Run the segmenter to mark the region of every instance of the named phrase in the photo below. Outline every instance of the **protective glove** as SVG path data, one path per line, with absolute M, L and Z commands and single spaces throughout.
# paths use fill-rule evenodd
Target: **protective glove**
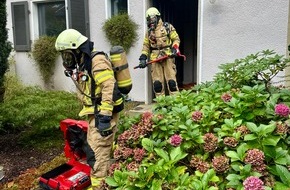
M 171 56 L 174 57 L 178 56 L 180 53 L 180 51 L 178 45 L 175 44 L 172 48 L 171 51 Z
M 101 135 L 101 136 L 105 137 L 113 133 L 110 122 L 112 118 L 113 117 L 99 114 L 96 119 L 97 120 L 96 125 L 96 126 L 98 129 Z
M 147 61 L 146 63 L 147 57 L 145 54 L 142 54 L 139 59 L 140 63 L 138 67 L 140 68 L 144 68 L 147 67 Z

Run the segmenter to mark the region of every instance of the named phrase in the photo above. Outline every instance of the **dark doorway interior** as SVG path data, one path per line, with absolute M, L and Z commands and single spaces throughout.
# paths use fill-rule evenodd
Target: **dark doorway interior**
M 176 29 L 178 33 L 181 40 L 180 49 L 181 53 L 187 57 L 185 62 L 182 57 L 176 58 L 177 74 L 177 78 L 178 84 L 180 88 L 188 88 L 195 84 L 197 80 L 197 71 L 196 67 L 197 59 L 197 38 L 198 4 L 198 0 L 152 0 L 152 6 L 156 7 L 160 11 L 161 15 L 163 21 L 171 23 Z

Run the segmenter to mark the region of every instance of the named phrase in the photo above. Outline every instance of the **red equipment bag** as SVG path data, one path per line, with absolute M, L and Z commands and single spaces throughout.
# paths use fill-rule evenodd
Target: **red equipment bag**
M 39 180 L 39 184 L 41 188 L 51 190 L 81 190 L 87 187 L 91 184 L 90 177 L 90 172 L 91 168 L 86 162 L 86 156 L 85 149 L 87 145 L 86 139 L 88 124 L 86 121 L 81 121 L 70 119 L 65 119 L 60 122 L 60 128 L 64 134 L 65 144 L 64 148 L 65 156 L 69 159 L 67 163 L 61 165 L 42 175 Z

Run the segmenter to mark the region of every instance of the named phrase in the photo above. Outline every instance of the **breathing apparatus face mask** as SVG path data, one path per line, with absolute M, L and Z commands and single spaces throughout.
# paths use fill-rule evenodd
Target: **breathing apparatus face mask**
M 148 28 L 155 29 L 157 25 L 159 20 L 158 17 L 159 16 L 153 15 L 151 16 L 149 16 L 145 19 L 147 19 L 147 24 Z
M 80 64 L 80 61 L 81 53 L 75 50 L 65 50 L 61 52 L 62 59 L 63 61 L 63 65 L 66 69 L 67 70 L 72 70 L 76 69 L 78 64 Z

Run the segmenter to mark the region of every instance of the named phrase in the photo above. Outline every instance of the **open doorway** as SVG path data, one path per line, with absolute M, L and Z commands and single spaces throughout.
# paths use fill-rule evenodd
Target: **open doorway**
M 183 53 L 186 57 L 186 61 L 183 61 L 183 58 L 181 57 L 176 58 L 177 74 L 177 81 L 180 89 L 187 89 L 191 87 L 196 84 L 197 78 L 197 36 L 198 14 L 198 0 L 152 0 L 152 6 L 156 7 L 160 11 L 162 20 L 170 23 L 174 26 L 181 40 L 180 49 L 182 55 Z

